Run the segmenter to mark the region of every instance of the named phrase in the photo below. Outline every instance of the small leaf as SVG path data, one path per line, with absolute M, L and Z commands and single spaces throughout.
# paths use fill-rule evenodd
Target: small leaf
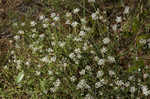
M 42 89 L 45 90 L 46 80 L 44 79 L 45 80 L 40 80 L 40 84 Z
M 22 72 L 24 71 L 20 72 L 16 78 L 16 82 L 19 83 L 21 82 L 24 76 L 24 72 Z
M 133 19 L 131 27 L 132 25 L 132 29 L 133 33 L 138 33 L 139 30 L 141 25 L 140 26 L 140 22 L 138 18 L 137 17 L 133 18 Z

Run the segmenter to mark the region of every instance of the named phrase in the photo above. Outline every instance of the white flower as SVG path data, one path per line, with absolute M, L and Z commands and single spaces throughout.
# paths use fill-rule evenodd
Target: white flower
M 107 37 L 103 39 L 103 43 L 106 44 L 108 44 L 110 41 L 111 40 Z
M 88 49 L 87 43 L 84 43 L 83 49 L 84 51 Z
M 85 75 L 85 69 L 83 69 L 78 73 L 81 75 Z
M 84 36 L 86 33 L 87 32 L 81 31 L 80 30 L 79 36 Z
M 91 68 L 88 64 L 85 68 L 86 70 L 91 71 Z
M 88 0 L 89 3 L 94 3 L 96 1 L 94 0 Z
M 37 23 L 35 21 L 31 21 L 30 24 L 32 27 L 36 25 Z
M 98 55 L 97 57 L 96 55 L 94 58 L 95 61 L 98 61 L 99 59 Z
M 16 40 L 20 39 L 20 36 L 16 35 L 17 36 L 14 36 L 15 41 Z
M 118 80 L 114 82 L 116 83 L 115 84 L 119 86 L 125 85 L 124 84 L 122 80 Z
M 17 60 L 16 62 L 18 66 L 19 65 L 21 64 L 21 60 Z
M 136 61 L 140 58 L 136 57 L 135 57 Z
M 98 7 L 95 13 L 98 15 L 100 11 Z
M 81 53 L 80 48 L 77 48 L 73 51 L 75 51 L 75 53 Z
M 21 26 L 25 26 L 25 25 L 24 21 L 22 24 L 21 22 Z
M 77 54 L 77 57 L 80 59 L 82 57 L 81 54 Z
M 46 17 L 44 15 L 40 15 L 39 18 L 39 20 L 42 20 Z
M 77 41 L 82 41 L 82 38 L 78 38 L 76 37 L 72 40 L 79 42 Z
M 150 43 L 150 38 L 148 38 L 147 41 L 148 42 Z
M 100 59 L 98 62 L 98 65 L 104 65 L 105 64 L 105 60 L 104 59 Z
M 85 89 L 90 89 L 91 88 L 87 83 L 85 85 Z
M 108 61 L 112 63 L 116 62 L 115 61 L 115 58 L 112 56 L 108 56 Z
M 46 56 L 42 58 L 41 61 L 48 63 L 49 61 L 49 60 L 48 56 Z
M 83 88 L 87 89 L 92 88 L 86 83 L 85 79 L 84 79 L 80 80 L 80 81 L 77 85 L 77 89 L 85 89 Z
M 131 76 L 127 79 L 131 81 L 132 80 L 134 80 L 134 76 Z
M 12 45 L 13 41 L 13 40 L 9 40 L 9 41 Z
M 54 93 L 55 91 L 56 93 L 56 88 L 50 88 L 50 91 Z
M 115 25 L 112 25 L 112 29 L 113 31 L 117 31 L 117 24 L 113 24 Z
M 32 28 L 32 32 L 37 32 L 35 27 L 33 30 Z
M 102 79 L 99 81 L 103 84 L 107 84 L 108 81 L 104 79 Z
M 73 76 L 69 79 L 73 82 L 77 79 L 75 76 Z
M 140 39 L 139 42 L 141 44 L 146 44 L 146 39 Z
M 92 13 L 92 15 L 91 15 L 93 20 L 97 20 L 98 18 L 98 17 L 97 13 Z
M 16 22 L 12 24 L 14 25 L 12 26 L 18 26 L 18 23 Z
M 40 34 L 39 36 L 40 38 L 44 38 L 45 36 L 45 34 Z
M 85 18 L 81 18 L 81 20 L 82 24 L 86 24 L 87 22 Z
M 28 66 L 31 64 L 27 61 L 25 64 Z
M 36 75 L 40 75 L 42 73 L 40 71 L 36 71 Z
M 61 83 L 59 79 L 58 79 L 52 84 L 56 87 L 59 87 Z
M 75 8 L 73 11 L 74 14 L 78 13 L 80 10 L 79 8 Z
M 137 90 L 136 89 L 134 86 L 130 88 L 130 92 L 133 93 Z
M 77 63 L 79 66 L 79 61 L 74 59 L 76 65 Z
M 89 94 L 88 94 L 83 98 L 86 99 L 94 99 L 94 97 Z
M 129 12 L 129 6 L 126 6 L 123 13 L 126 14 L 130 13 Z
M 62 47 L 64 47 L 66 43 L 64 42 L 59 42 L 59 46 Z
M 66 17 L 71 17 L 73 15 L 69 12 L 67 12 L 66 15 Z
M 67 63 L 64 63 L 63 66 L 66 67 L 67 67 Z
M 59 16 L 56 16 L 52 19 L 55 21 L 59 21 L 60 20 Z
M 98 83 L 95 83 L 95 88 L 98 88 L 104 85 L 100 82 L 96 82 Z
M 122 22 L 122 17 L 121 16 L 117 16 L 115 20 L 118 24 L 119 23 Z
M 130 82 L 128 81 L 125 83 L 124 84 L 125 87 L 129 87 L 130 86 Z
M 91 28 L 89 27 L 83 26 L 83 28 L 85 31 L 90 32 L 91 30 Z
M 46 18 L 42 21 L 44 22 L 48 22 L 49 20 L 49 18 Z
M 72 27 L 76 27 L 79 23 L 75 21 L 74 23 L 73 21 L 72 25 L 71 23 Z
M 91 50 L 90 52 L 91 54 L 95 54 L 95 51 Z
M 147 96 L 150 94 L 150 90 L 148 90 L 147 86 L 142 86 L 141 88 L 144 95 Z
M 48 26 L 48 24 L 43 24 L 43 28 L 47 28 Z
M 23 30 L 19 30 L 18 33 L 19 34 L 24 34 L 24 31 Z
M 49 75 L 52 75 L 53 73 L 50 69 L 48 72 Z
M 84 79 L 80 80 L 80 81 L 77 85 L 77 89 L 81 89 L 85 86 L 86 82 L 85 79 Z
M 54 62 L 56 61 L 56 56 L 52 56 L 54 57 L 51 57 L 51 61 Z
M 98 71 L 97 74 L 97 78 L 102 77 L 104 74 L 104 72 L 102 71 Z
M 51 13 L 51 18 L 54 18 L 56 15 L 56 13 Z
M 111 70 L 109 70 L 109 75 L 111 76 L 115 75 L 115 72 Z
M 145 79 L 150 75 L 146 73 L 146 74 L 143 75 L 144 80 Z
M 100 53 L 106 53 L 107 52 L 107 48 L 103 47 L 100 51 L 102 52 Z
M 53 45 L 54 47 L 56 44 L 54 41 L 50 43 Z
M 32 34 L 31 37 L 34 38 L 36 37 L 36 34 Z
M 15 51 L 13 50 L 12 49 L 11 54 L 14 55 Z
M 101 16 L 100 14 L 99 19 L 102 20 L 103 18 L 102 14 Z
M 67 24 L 71 24 L 70 20 L 68 20 L 64 23 Z
M 2 68 L 7 69 L 8 69 L 8 66 L 6 65 Z
M 75 55 L 74 53 L 70 53 L 69 57 L 72 59 L 76 56 Z
M 136 80 L 139 82 L 141 82 L 141 79 Z

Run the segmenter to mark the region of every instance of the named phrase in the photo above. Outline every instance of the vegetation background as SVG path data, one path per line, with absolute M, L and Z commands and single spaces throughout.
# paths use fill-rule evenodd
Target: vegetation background
M 150 89 L 150 83 L 149 85 L 150 78 L 142 75 L 149 75 L 150 57 L 150 0 L 95 0 L 96 3 L 89 3 L 88 0 L 0 0 L 0 98 L 5 99 L 30 99 L 45 99 L 49 98 L 60 99 L 81 99 L 85 97 L 87 99 L 112 98 L 112 99 L 117 97 L 121 99 L 128 98 L 149 98 L 149 94 L 143 95 L 139 83 L 143 86 L 147 86 L 146 90 Z M 72 59 L 69 55 L 76 47 L 82 49 L 83 43 L 75 43 L 72 38 L 66 38 L 71 33 L 75 38 L 81 29 L 80 26 L 73 28 L 65 24 L 66 19 L 65 16 L 70 11 L 72 14 L 71 21 L 76 20 L 80 23 L 81 18 L 87 18 L 87 26 L 91 27 L 92 33 L 91 31 L 82 39 L 93 46 L 94 52 L 94 57 L 90 53 L 90 48 L 86 51 L 81 51 L 82 58 L 79 60 L 79 64 L 75 63 L 77 59 Z M 118 78 L 126 82 L 132 75 L 135 80 L 130 82 L 131 86 L 124 91 L 120 91 L 121 87 L 115 90 L 116 86 L 112 87 L 106 85 L 104 88 L 94 88 L 93 85 L 96 85 L 98 80 L 102 78 L 95 79 L 99 69 L 104 70 L 104 79 L 114 82 L 119 81 Z M 111 64 L 105 64 L 106 66 L 99 68 L 95 61 L 91 61 L 96 56 L 105 58 L 100 50 L 102 46 L 108 48 L 108 55 L 114 55 L 115 59 L 115 63 Z M 55 42 L 56 46 L 52 47 L 54 51 L 53 54 L 48 58 L 52 59 L 52 63 L 44 63 L 45 61 L 40 62 L 46 54 L 45 48 L 47 50 L 53 44 L 49 42 Z M 81 79 L 86 79 L 92 87 L 90 90 L 86 91 L 81 88 L 81 90 L 75 89 Z M 99 10 L 101 15 L 103 16 L 102 20 L 92 21 L 91 14 Z M 62 84 L 58 92 L 51 92 L 51 88 L 59 83 L 59 79 Z M 112 42 L 108 46 L 102 44 L 102 40 L 106 37 L 109 37 Z M 51 18 L 53 12 L 60 17 L 61 21 L 55 23 L 51 20 L 58 20 Z M 117 75 L 114 78 L 110 79 L 108 75 L 108 71 L 113 69 Z M 85 65 L 89 65 L 93 72 L 85 72 L 88 74 L 81 73 L 87 69 L 83 69 Z M 39 21 L 39 17 L 43 15 L 48 19 L 48 23 L 46 23 Z M 129 14 L 125 15 L 122 13 L 127 5 L 130 9 Z M 61 70 L 60 64 L 64 64 L 67 60 L 67 70 Z M 67 42 L 66 47 L 62 48 L 58 45 L 63 41 Z M 39 25 L 31 27 L 28 25 L 34 20 Z M 38 34 L 32 40 L 31 38 L 35 28 Z M 77 81 L 74 83 L 70 81 L 70 77 L 76 77 Z M 77 15 L 72 13 L 77 8 L 81 9 Z M 121 22 L 117 23 L 115 19 L 118 16 L 122 18 Z M 119 29 L 114 31 L 112 27 L 116 24 Z M 42 50 L 41 52 L 31 51 L 35 48 Z M 43 28 L 43 24 L 48 24 L 49 27 Z M 28 59 L 31 59 L 30 65 L 28 68 Z M 46 32 L 45 36 L 42 38 L 42 32 Z M 57 24 L 56 27 L 52 27 L 52 23 Z M 137 89 L 132 93 L 133 86 Z M 54 75 L 50 75 L 51 71 L 53 71 Z M 23 27 L 22 23 L 28 24 Z M 19 35 L 19 40 L 17 39 L 16 35 Z M 39 41 L 39 45 L 34 42 Z M 39 63 L 42 67 L 38 68 Z M 23 34 L 20 30 L 24 30 Z M 21 34 L 17 34 L 19 30 Z M 29 45 L 34 46 L 30 48 Z M 58 56 L 56 58 L 51 56 Z M 103 94 L 99 93 L 100 90 Z M 53 40 L 53 34 L 55 39 Z M 52 67 L 46 67 L 47 65 Z M 61 60 L 66 60 L 65 62 Z M 76 67 L 75 65 L 80 65 Z

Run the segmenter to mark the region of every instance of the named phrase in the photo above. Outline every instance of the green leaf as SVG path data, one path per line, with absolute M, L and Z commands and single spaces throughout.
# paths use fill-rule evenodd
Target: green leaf
M 24 71 L 20 72 L 16 78 L 16 83 L 20 83 L 22 80 L 24 76 L 24 72 L 22 72 Z
M 137 33 L 139 31 L 141 24 L 140 26 L 140 22 L 138 18 L 136 17 L 135 17 L 132 22 L 132 29 L 133 33 Z
M 42 80 L 40 80 L 40 85 L 43 91 L 45 90 L 46 80 L 44 79 Z

